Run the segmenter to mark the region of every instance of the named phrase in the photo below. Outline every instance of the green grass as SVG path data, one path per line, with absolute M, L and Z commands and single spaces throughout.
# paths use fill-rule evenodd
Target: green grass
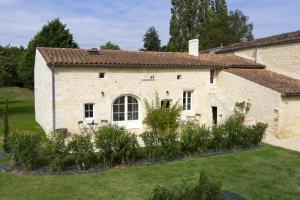
M 202 158 L 198 158 L 161 164 L 145 166 L 136 166 L 123 169 L 116 169 L 102 173 L 76 175 L 54 176 L 34 176 L 16 175 L 3 172 L 0 172 L 0 189 L 1 199 L 109 199 L 148 199 L 154 186 L 158 184 L 169 187 L 178 187 L 184 183 L 189 184 L 195 183 L 198 178 L 199 170 L 204 170 L 211 179 L 221 181 L 224 189 L 239 193 L 248 199 L 260 200 L 261 199 L 300 199 L 300 154 L 295 152 L 267 145 L 259 150 Z
M 3 126 L 3 119 L 2 121 L 3 116 L 2 115 L 4 103 L 2 102 L 6 99 L 10 100 L 9 101 L 9 117 L 8 115 L 9 125 L 10 131 L 15 131 L 16 129 L 32 131 L 36 132 L 41 133 L 43 132 L 39 125 L 35 122 L 34 117 L 34 109 L 33 92 L 29 90 L 21 88 L 17 88 L 13 87 L 14 88 L 0 88 L 0 114 L 1 112 L 0 119 L 0 135 L 2 134 Z
M 223 182 L 223 189 L 239 193 L 248 199 L 260 200 L 261 199 L 300 199 L 300 153 L 267 145 L 262 148 L 254 151 L 242 152 L 203 158 L 198 158 L 161 164 L 142 166 L 135 166 L 123 169 L 114 169 L 108 172 L 67 176 L 40 176 L 18 175 L 0 171 L 0 199 L 38 199 L 118 199 L 148 199 L 153 188 L 158 184 L 169 187 L 179 187 L 183 184 L 192 184 L 197 181 L 200 169 L 204 170 L 210 178 Z M 12 101 L 9 106 L 9 121 L 11 129 L 24 129 L 38 132 L 42 131 L 38 125 L 34 122 L 34 107 L 32 95 L 28 95 L 28 91 L 15 88 L 13 88 L 11 94 L 9 88 L 0 88 L 0 100 L 9 96 Z M 7 161 L 7 158 L 1 158 L 0 162 Z M 2 120 L 0 120 L 0 129 L 3 128 Z

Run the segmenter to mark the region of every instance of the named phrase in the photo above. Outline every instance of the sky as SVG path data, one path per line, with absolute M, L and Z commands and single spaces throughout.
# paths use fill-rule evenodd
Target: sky
M 169 38 L 169 29 L 170 11 L 171 5 L 170 0 L 50 0 L 0 0 L 0 45 L 26 46 L 31 38 L 49 21 L 55 18 L 59 18 L 67 27 L 71 32 L 81 48 L 96 48 L 108 41 L 116 42 L 123 50 L 137 50 L 143 46 L 143 36 L 148 28 L 152 25 L 156 27 L 159 33 L 162 44 L 166 44 Z M 253 33 L 256 38 L 298 30 L 300 29 L 300 0 L 227 0 L 228 8 L 231 10 L 241 9 L 245 15 L 249 16 L 249 21 L 253 23 L 254 27 Z

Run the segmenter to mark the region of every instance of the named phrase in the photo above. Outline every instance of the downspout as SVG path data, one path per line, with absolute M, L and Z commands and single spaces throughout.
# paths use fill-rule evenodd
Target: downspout
M 52 131 L 54 135 L 56 131 L 56 114 L 55 109 L 56 111 L 55 100 L 55 78 L 54 69 L 54 65 L 52 62 L 51 66 L 52 78 Z

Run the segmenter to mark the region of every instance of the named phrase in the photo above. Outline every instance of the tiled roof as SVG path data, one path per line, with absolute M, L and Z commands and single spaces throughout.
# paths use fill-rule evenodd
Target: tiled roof
M 52 64 L 59 65 L 88 65 L 111 66 L 116 66 L 141 67 L 145 66 L 156 67 L 222 67 L 245 67 L 264 68 L 264 66 L 243 58 L 233 55 L 219 55 L 201 54 L 197 57 L 188 55 L 188 53 L 154 52 L 136 52 L 132 51 L 110 50 L 100 50 L 98 53 L 89 51 L 91 50 L 82 49 L 60 48 L 49 48 L 39 47 L 37 48 L 42 55 L 48 65 Z
M 221 53 L 232 52 L 238 50 L 250 48 L 260 47 L 267 46 L 278 45 L 283 44 L 296 42 L 300 42 L 300 30 L 297 31 L 291 32 L 290 32 L 272 36 L 267 37 L 258 39 L 252 41 L 242 42 L 226 46 L 215 52 L 217 53 Z
M 249 69 L 243 68 L 236 69 L 238 68 L 231 68 L 233 69 L 228 69 L 225 71 L 236 75 L 246 79 L 264 86 L 270 88 L 283 94 L 289 96 L 300 95 L 300 80 L 294 79 L 290 77 L 273 72 L 269 71 L 265 69 Z

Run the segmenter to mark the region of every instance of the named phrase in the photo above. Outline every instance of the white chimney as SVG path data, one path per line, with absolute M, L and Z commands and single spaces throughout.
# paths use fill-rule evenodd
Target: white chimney
M 189 40 L 189 55 L 196 56 L 198 56 L 199 52 L 199 40 L 197 39 L 191 39 L 193 40 Z

